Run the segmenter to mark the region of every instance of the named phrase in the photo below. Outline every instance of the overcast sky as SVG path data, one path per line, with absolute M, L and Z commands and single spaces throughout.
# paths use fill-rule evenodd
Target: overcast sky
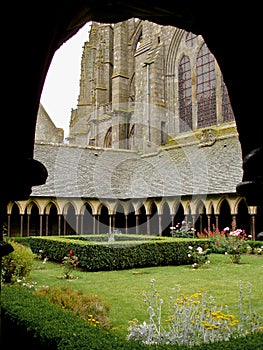
M 46 111 L 56 126 L 64 129 L 65 138 L 68 134 L 71 109 L 76 109 L 79 92 L 79 84 L 81 69 L 81 59 L 84 42 L 88 41 L 89 29 L 89 23 L 88 23 L 78 31 L 78 33 L 61 46 L 55 54 L 51 63 L 45 82 L 41 97 L 41 102 Z

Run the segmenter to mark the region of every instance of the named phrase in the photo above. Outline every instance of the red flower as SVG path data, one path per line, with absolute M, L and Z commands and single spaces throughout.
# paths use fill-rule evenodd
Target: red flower
M 71 250 L 69 250 L 69 254 L 72 255 L 73 255 L 73 251 Z

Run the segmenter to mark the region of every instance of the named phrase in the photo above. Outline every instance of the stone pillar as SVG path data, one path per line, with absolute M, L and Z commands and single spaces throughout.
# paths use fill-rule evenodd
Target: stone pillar
M 128 215 L 125 215 L 125 232 L 127 235 L 128 231 Z
M 63 235 L 67 234 L 66 233 L 66 229 L 67 221 L 65 216 L 64 214 L 63 227 Z
M 135 214 L 136 220 L 136 234 L 139 234 L 139 214 Z
M 108 218 L 109 216 L 109 234 L 113 233 L 113 215 L 111 214 L 109 214 Z
M 61 233 L 61 217 L 63 216 L 59 215 L 58 216 L 58 234 L 60 237 Z
M 97 223 L 96 227 L 97 225 L 96 232 L 98 235 L 100 232 L 99 233 L 100 229 L 100 223 L 99 219 L 100 215 L 98 213 L 97 218 Z
M 75 231 L 77 235 L 79 232 L 79 215 L 76 215 L 76 218 Z
M 93 234 L 96 234 L 96 215 L 92 215 L 93 217 Z
M 211 228 L 211 215 L 208 214 L 207 216 L 208 224 L 208 229 L 207 227 L 208 230 L 208 234 L 210 232 Z
M 150 234 L 150 221 L 151 215 L 149 214 L 146 215 L 147 219 L 147 234 Z
M 172 214 L 171 217 L 171 226 L 174 227 L 174 214 Z
M 27 238 L 29 236 L 30 228 L 30 214 L 27 214 L 27 227 L 26 232 Z
M 250 217 L 250 233 L 252 236 L 252 240 L 256 240 L 256 236 L 255 223 L 256 219 L 255 221 L 256 217 L 255 219 L 255 214 L 251 214 Z
M 83 214 L 78 215 L 80 216 L 80 232 L 78 233 L 83 234 Z
M 49 234 L 49 216 L 50 215 L 46 214 L 46 218 L 45 231 L 45 235 L 48 236 Z
M 42 228 L 43 222 L 43 214 L 39 214 L 40 226 L 39 232 L 39 236 L 42 236 L 42 234 L 43 226 Z
M 20 237 L 23 237 L 23 221 L 24 215 L 22 214 L 20 214 Z
M 157 231 L 159 231 L 158 235 L 161 236 L 162 236 L 162 214 L 159 214 L 158 216 L 159 230 Z

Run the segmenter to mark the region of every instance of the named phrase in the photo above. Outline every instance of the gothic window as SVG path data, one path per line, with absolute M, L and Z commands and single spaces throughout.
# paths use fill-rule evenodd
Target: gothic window
M 230 100 L 227 89 L 222 76 L 221 84 L 222 98 L 222 118 L 223 122 L 230 122 L 235 120 L 234 115 L 230 101 Z
M 198 35 L 191 33 L 193 32 L 188 32 L 186 36 L 185 42 L 188 47 L 192 47 L 196 44 L 198 39 L 197 40 Z
M 217 124 L 216 111 L 216 84 L 215 65 L 215 61 L 214 57 L 209 50 L 206 44 L 204 43 L 201 48 L 197 57 L 197 64 L 196 68 L 197 72 L 197 84 L 196 88 L 197 92 L 197 112 L 198 128 L 202 128 L 213 125 Z
M 192 88 L 191 69 L 189 57 L 185 56 L 181 59 L 178 69 L 178 89 L 179 89 L 178 93 L 179 115 L 179 132 L 183 132 L 192 129 Z
M 111 148 L 112 146 L 112 127 L 110 127 L 107 132 L 105 136 L 104 143 L 104 148 Z

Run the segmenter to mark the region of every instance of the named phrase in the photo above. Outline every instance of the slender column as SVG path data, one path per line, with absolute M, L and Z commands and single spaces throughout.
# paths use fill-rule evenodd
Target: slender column
M 45 222 L 46 220 L 45 227 L 45 235 L 48 236 L 49 234 L 49 228 L 48 230 L 49 224 L 49 216 L 50 215 L 46 214 L 46 218 Z
M 82 214 L 80 214 L 80 234 L 83 234 L 83 221 L 84 215 Z
M 61 215 L 58 215 L 58 234 L 60 237 L 61 233 Z
M 232 215 L 232 221 L 231 225 L 235 227 L 230 227 L 233 229 L 235 229 L 236 223 L 236 215 Z
M 97 218 L 97 234 L 101 233 L 100 232 L 100 223 L 99 219 L 100 215 L 98 213 Z
M 139 215 L 137 214 L 135 214 L 136 220 L 136 234 L 139 234 Z
M 42 228 L 43 222 L 43 214 L 40 214 L 39 217 L 40 222 L 40 226 L 39 235 L 42 236 L 42 234 L 43 226 Z
M 172 213 L 171 218 L 171 226 L 174 227 L 174 215 Z
M 128 215 L 125 215 L 125 232 L 127 235 L 128 231 Z
M 63 227 L 63 234 L 65 237 L 66 233 L 66 229 L 67 221 L 65 216 L 64 214 Z
M 112 215 L 109 215 L 109 234 L 113 233 L 112 232 Z
M 207 227 L 209 233 L 211 229 L 211 215 L 207 215 L 208 225 L 208 229 Z
M 256 236 L 255 223 L 256 220 L 254 219 L 256 219 L 255 214 L 250 214 L 250 233 L 252 236 L 252 240 L 256 240 Z
M 192 217 L 191 222 L 193 227 L 195 228 L 195 219 L 196 215 L 194 213 L 192 216 L 191 214 L 191 219 Z
M 159 227 L 159 231 L 158 235 L 161 236 L 162 236 L 162 214 L 160 214 L 158 215 Z
M 93 215 L 93 234 L 96 234 L 96 215 Z
M 29 236 L 30 228 L 30 214 L 27 214 L 27 228 L 26 232 L 27 238 Z
M 24 217 L 22 213 L 20 216 L 20 237 L 23 237 L 23 219 Z
M 152 217 L 148 214 L 146 215 L 147 221 L 147 234 L 150 234 L 150 217 Z
M 203 232 L 203 214 L 200 214 L 200 224 L 199 227 L 200 225 L 199 230 L 200 233 Z
M 76 234 L 80 233 L 78 232 L 79 230 L 79 215 L 76 215 L 76 219 L 75 230 Z
M 115 226 L 115 219 L 116 217 L 113 213 L 112 218 L 112 230 L 113 232 L 116 227 Z

